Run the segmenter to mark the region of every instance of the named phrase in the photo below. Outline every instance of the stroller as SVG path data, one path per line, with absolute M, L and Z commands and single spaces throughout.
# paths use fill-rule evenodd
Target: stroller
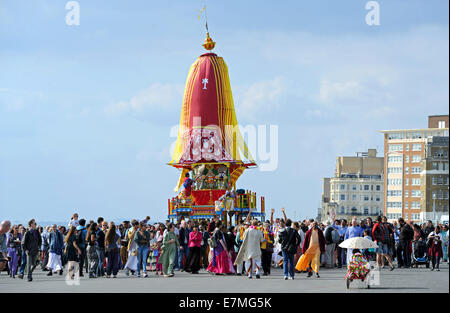
M 423 240 L 419 240 L 412 242 L 412 257 L 411 255 L 412 265 L 416 268 L 418 268 L 418 265 L 422 265 L 425 264 L 427 269 L 428 267 L 429 269 L 430 262 L 428 254 L 428 250 L 426 242 Z
M 356 259 L 353 259 L 348 266 L 348 270 L 345 276 L 347 290 L 350 288 L 350 283 L 354 280 L 360 280 L 365 283 L 366 288 L 369 289 L 371 284 L 370 279 L 371 281 L 370 273 L 371 267 L 370 263 L 366 261 L 362 254 L 356 257 Z

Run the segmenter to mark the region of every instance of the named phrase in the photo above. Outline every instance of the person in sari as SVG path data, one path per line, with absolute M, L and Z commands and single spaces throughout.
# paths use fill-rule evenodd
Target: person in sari
M 17 273 L 18 269 L 19 258 L 21 254 L 21 246 L 22 234 L 19 233 L 19 227 L 15 224 L 11 229 L 7 236 L 6 244 L 8 253 L 7 254 L 10 259 L 8 265 L 11 277 L 14 278 Z
M 189 252 L 187 260 L 185 263 L 184 270 L 187 272 L 191 272 L 191 274 L 197 274 L 201 267 L 200 264 L 201 245 L 202 239 L 202 234 L 199 230 L 198 224 L 194 224 L 193 230 L 189 235 Z
M 177 237 L 174 231 L 175 227 L 172 223 L 168 223 L 168 231 L 164 235 L 161 248 L 161 254 L 158 262 L 162 264 L 164 276 L 165 278 L 174 276 L 174 267 L 176 252 L 180 245 Z
M 319 274 L 320 260 L 320 255 L 325 252 L 325 240 L 322 231 L 318 227 L 317 221 L 314 221 L 310 230 L 306 233 L 305 238 L 302 249 L 303 253 L 298 262 L 295 268 L 301 272 L 308 271 L 308 277 L 312 277 L 312 271 L 314 271 L 317 278 L 320 278 Z
M 54 271 L 55 272 L 59 271 L 59 274 L 62 275 L 63 267 L 61 257 L 63 253 L 64 247 L 64 237 L 57 228 L 57 224 L 53 224 L 50 229 L 49 238 L 49 258 L 48 262 L 46 266 L 49 271 L 47 276 L 52 276 Z
M 234 272 L 234 268 L 232 266 L 227 249 L 227 245 L 226 244 L 224 235 L 222 231 L 221 232 L 222 226 L 222 221 L 218 220 L 215 224 L 216 227 L 212 235 L 212 236 L 217 244 L 217 246 L 213 248 L 211 261 L 207 269 L 207 271 L 216 275 L 228 274 Z
M 138 268 L 138 246 L 136 242 L 134 240 L 135 235 L 139 228 L 139 222 L 135 220 L 135 221 L 132 222 L 132 228 L 129 229 L 126 235 L 128 239 L 127 252 L 127 261 L 124 267 L 126 276 L 129 276 L 130 270 L 133 275 L 137 270 Z

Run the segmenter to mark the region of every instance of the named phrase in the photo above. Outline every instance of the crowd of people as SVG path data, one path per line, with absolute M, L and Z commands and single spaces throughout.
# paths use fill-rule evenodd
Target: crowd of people
M 28 281 L 33 281 L 33 270 L 38 266 L 49 275 L 62 275 L 66 270 L 66 279 L 71 280 L 87 275 L 91 278 L 116 278 L 120 270 L 127 276 L 147 278 L 150 272 L 165 277 L 173 277 L 176 270 L 196 274 L 202 269 L 214 275 L 244 275 L 250 279 L 270 275 L 272 267 L 282 267 L 284 280 L 294 279 L 296 272 L 319 278 L 320 267 L 333 268 L 346 267 L 350 270 L 360 267 L 361 262 L 373 261 L 376 268 L 384 268 L 387 261 L 390 270 L 394 270 L 395 260 L 397 268 L 413 266 L 412 258 L 414 242 L 426 241 L 427 254 L 433 270 L 439 271 L 440 261 L 448 262 L 448 225 L 435 225 L 430 221 L 420 225 L 407 222 L 402 218 L 390 224 L 384 216 L 380 216 L 374 221 L 370 218 L 358 221 L 355 216 L 348 225 L 345 219 L 332 219 L 325 224 L 310 219 L 294 222 L 286 217 L 285 210 L 281 209 L 283 217 L 274 219 L 275 209 L 271 210 L 270 220 L 262 221 L 252 219 L 250 214 L 235 226 L 227 226 L 216 216 L 211 220 L 180 220 L 175 223 L 167 220 L 163 223 L 150 223 L 150 217 L 140 220 L 124 221 L 120 224 L 105 221 L 102 217 L 87 222 L 74 213 L 68 225 L 39 227 L 33 218 L 27 225 L 12 225 L 8 220 L 0 223 L 0 273 L 5 270 L 11 278 L 23 278 L 26 272 Z M 354 250 L 341 248 L 340 243 L 353 237 L 364 237 L 376 243 L 377 249 Z

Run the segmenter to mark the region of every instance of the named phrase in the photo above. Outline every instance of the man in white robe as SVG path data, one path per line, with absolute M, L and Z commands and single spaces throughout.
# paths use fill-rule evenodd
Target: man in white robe
M 258 224 L 258 220 L 253 220 L 252 226 L 248 228 L 245 232 L 243 237 L 243 241 L 236 259 L 235 265 L 239 265 L 245 261 L 245 265 L 247 276 L 251 279 L 254 271 L 256 271 L 256 278 L 260 278 L 261 258 L 261 243 L 265 241 L 264 237 L 262 232 L 256 228 Z

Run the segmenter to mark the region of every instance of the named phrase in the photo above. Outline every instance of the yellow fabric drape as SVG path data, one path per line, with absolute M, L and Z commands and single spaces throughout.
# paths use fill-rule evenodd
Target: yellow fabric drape
M 179 189 L 183 183 L 185 175 L 185 174 L 189 172 L 189 170 L 184 168 L 183 167 L 182 173 L 181 171 L 177 186 L 174 188 L 174 192 L 178 192 Z

